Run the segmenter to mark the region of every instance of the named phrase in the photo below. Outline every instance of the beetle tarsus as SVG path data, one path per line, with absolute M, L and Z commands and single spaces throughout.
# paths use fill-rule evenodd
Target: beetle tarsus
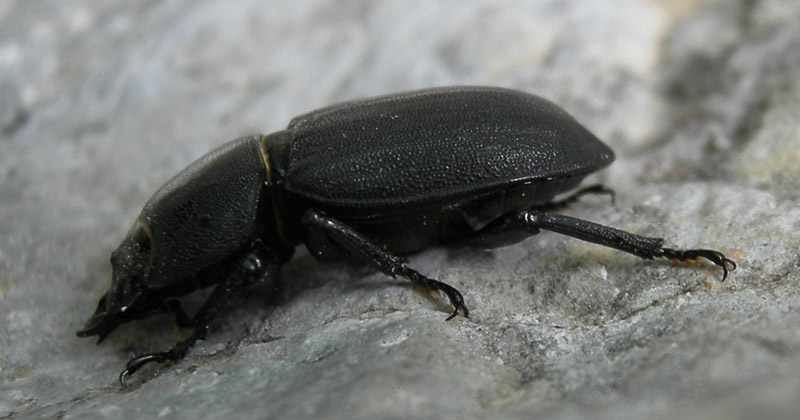
M 446 319 L 446 322 L 454 318 L 461 312 L 465 318 L 468 318 L 469 311 L 464 302 L 462 294 L 455 288 L 445 283 L 431 279 L 408 267 L 403 265 L 397 268 L 397 274 L 410 280 L 415 285 L 427 291 L 444 293 L 448 298 L 453 311 Z
M 119 375 L 119 379 L 120 383 L 123 387 L 127 386 L 126 380 L 143 366 L 151 362 L 162 363 L 169 361 L 176 362 L 184 358 L 188 351 L 196 341 L 204 339 L 208 328 L 208 325 L 199 325 L 193 331 L 192 335 L 187 339 L 179 342 L 171 349 L 165 352 L 154 353 L 146 354 L 135 357 L 127 362 L 126 367 Z
M 169 360 L 169 352 L 159 353 L 147 354 L 136 357 L 127 362 L 125 369 L 119 374 L 119 382 L 122 387 L 127 387 L 127 379 L 147 363 L 153 362 L 162 363 L 165 361 Z
M 705 259 L 722 268 L 723 270 L 723 274 L 721 282 L 725 281 L 730 271 L 733 271 L 738 267 L 735 261 L 727 257 L 722 253 L 718 251 L 706 249 L 680 250 L 665 248 L 661 248 L 659 256 L 680 261 L 691 261 L 700 258 Z

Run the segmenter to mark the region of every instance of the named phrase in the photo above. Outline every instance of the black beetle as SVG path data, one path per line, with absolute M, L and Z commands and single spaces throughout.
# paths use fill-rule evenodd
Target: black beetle
M 448 320 L 460 313 L 469 315 L 460 292 L 451 286 L 429 278 L 406 266 L 400 255 L 438 243 L 466 241 L 489 248 L 517 242 L 544 229 L 607 246 L 648 259 L 659 257 L 685 261 L 703 258 L 723 268 L 722 281 L 737 264 L 718 251 L 702 249 L 680 250 L 662 247 L 663 239 L 640 236 L 556 213 L 586 193 L 613 193 L 601 185 L 585 188 L 558 202 L 553 198 L 576 188 L 585 176 L 609 165 L 615 157 L 612 151 L 559 106 L 539 97 L 513 90 L 485 87 L 447 87 L 408 92 L 343 103 L 309 113 L 292 120 L 287 129 L 265 136 L 254 136 L 234 140 L 198 159 L 154 193 L 112 257 L 113 274 L 111 286 L 78 336 L 99 336 L 99 342 L 122 323 L 159 313 L 174 312 L 179 325 L 194 328 L 191 336 L 165 352 L 142 355 L 130 360 L 120 376 L 120 383 L 148 362 L 179 361 L 196 341 L 205 337 L 209 324 L 245 286 L 259 280 L 278 278 L 281 265 L 291 258 L 295 246 L 302 243 L 323 263 L 359 256 L 389 276 L 405 278 L 430 293 L 446 295 L 454 310 Z M 175 297 L 216 284 L 204 306 L 190 320 Z

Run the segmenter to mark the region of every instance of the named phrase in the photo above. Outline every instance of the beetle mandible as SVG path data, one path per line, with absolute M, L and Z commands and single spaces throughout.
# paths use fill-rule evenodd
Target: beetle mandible
M 168 351 L 137 356 L 129 361 L 119 378 L 123 386 L 127 377 L 149 362 L 179 361 L 196 341 L 204 338 L 209 326 L 234 295 L 259 279 L 277 279 L 282 265 L 292 257 L 296 245 L 303 243 L 315 258 L 326 263 L 357 256 L 389 276 L 405 278 L 429 293 L 446 295 L 453 310 L 448 319 L 469 313 L 461 293 L 452 286 L 427 277 L 406 265 L 401 255 L 438 243 L 468 241 L 483 247 L 505 246 L 547 230 L 610 247 L 647 259 L 660 257 L 681 261 L 705 259 L 723 268 L 722 281 L 737 265 L 719 251 L 703 249 L 682 250 L 663 247 L 663 239 L 641 236 L 556 213 L 585 194 L 612 194 L 611 190 L 599 185 L 581 189 L 566 198 L 555 201 L 555 196 L 575 190 L 584 177 L 613 163 L 614 152 L 559 106 L 537 96 L 513 90 L 488 87 L 445 87 L 394 94 L 333 105 L 292 119 L 285 131 L 236 139 L 198 159 L 160 188 L 146 204 L 112 257 L 112 287 L 100 300 L 94 314 L 76 335 L 99 337 L 98 343 L 121 324 L 159 313 L 173 313 L 179 325 L 192 328 L 192 334 Z M 212 285 L 217 286 L 194 318 L 189 318 L 175 298 Z

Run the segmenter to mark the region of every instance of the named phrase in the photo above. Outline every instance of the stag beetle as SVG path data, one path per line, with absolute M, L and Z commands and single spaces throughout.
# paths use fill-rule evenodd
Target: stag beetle
M 435 295 L 445 294 L 453 310 L 447 319 L 469 314 L 461 293 L 452 286 L 427 277 L 406 265 L 401 255 L 439 243 L 468 241 L 483 247 L 502 247 L 547 230 L 610 247 L 647 259 L 660 257 L 681 261 L 704 259 L 723 268 L 722 281 L 737 265 L 719 251 L 703 249 L 682 250 L 663 247 L 663 239 L 641 236 L 556 213 L 585 194 L 612 194 L 603 186 L 586 187 L 559 201 L 554 197 L 576 189 L 584 177 L 613 163 L 614 152 L 560 107 L 538 96 L 512 90 L 488 87 L 445 87 L 394 94 L 333 105 L 292 119 L 286 130 L 234 140 L 200 158 L 161 187 L 146 204 L 111 259 L 113 270 L 111 287 L 101 299 L 94 314 L 76 335 L 104 338 L 122 323 L 160 313 L 173 313 L 179 325 L 193 328 L 190 337 L 164 352 L 141 355 L 130 360 L 119 378 L 123 386 L 127 377 L 149 362 L 179 361 L 196 341 L 205 337 L 209 324 L 245 286 L 261 279 L 275 279 L 301 242 L 319 262 L 331 262 L 353 257 L 363 259 L 390 277 L 401 277 Z M 190 319 L 175 298 L 211 285 L 217 285 L 202 308 Z

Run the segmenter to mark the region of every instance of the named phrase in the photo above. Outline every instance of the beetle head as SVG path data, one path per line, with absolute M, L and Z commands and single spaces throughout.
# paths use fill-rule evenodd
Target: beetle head
M 111 255 L 112 273 L 112 281 L 110 289 L 99 301 L 96 311 L 81 330 L 77 332 L 78 337 L 99 336 L 98 343 L 120 325 L 151 313 L 160 302 L 153 302 L 146 286 L 150 254 L 150 239 L 146 225 L 137 219 L 120 245 Z

